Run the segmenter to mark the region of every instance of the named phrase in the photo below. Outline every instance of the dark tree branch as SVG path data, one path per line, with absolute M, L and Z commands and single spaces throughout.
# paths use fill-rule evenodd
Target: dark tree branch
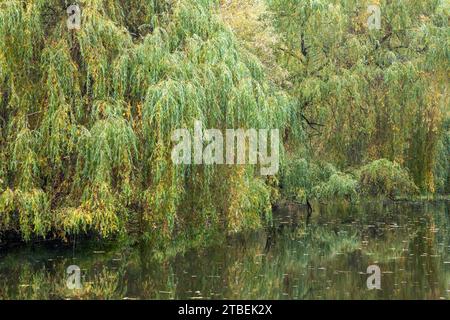
M 301 115 L 302 119 L 306 121 L 305 122 L 309 125 L 308 126 L 315 130 L 319 130 L 315 127 L 317 126 L 324 127 L 324 125 L 322 124 L 311 121 L 308 119 L 302 114 Z

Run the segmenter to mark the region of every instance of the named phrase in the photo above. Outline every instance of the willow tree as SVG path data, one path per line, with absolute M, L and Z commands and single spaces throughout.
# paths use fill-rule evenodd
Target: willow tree
M 177 128 L 194 128 L 194 121 L 199 120 L 208 128 L 282 128 L 291 116 L 291 104 L 287 96 L 278 90 L 267 80 L 259 60 L 237 42 L 231 30 L 223 24 L 216 14 L 214 1 L 126 0 L 87 0 L 78 2 L 81 12 L 81 29 L 68 30 L 66 8 L 72 3 L 60 0 L 33 0 L 27 1 L 1 0 L 0 5 L 0 231 L 17 230 L 25 239 L 52 234 L 63 237 L 72 234 L 95 232 L 105 237 L 120 233 L 141 231 L 145 237 L 155 240 L 170 239 L 181 231 L 191 233 L 217 228 L 233 231 L 260 225 L 270 212 L 270 190 L 265 180 L 254 173 L 254 167 L 249 165 L 231 166 L 177 166 L 171 162 L 171 133 Z
M 448 81 L 450 54 L 449 47 L 448 5 L 438 0 L 402 1 L 267 0 L 273 13 L 276 31 L 280 33 L 281 42 L 277 46 L 279 63 L 290 72 L 284 84 L 296 99 L 298 120 L 302 119 L 310 134 L 315 159 L 326 159 L 341 168 L 356 167 L 376 159 L 385 158 L 407 167 L 421 190 L 434 192 L 449 173 L 448 163 L 443 165 L 450 154 L 450 149 L 443 147 L 444 123 L 449 116 Z M 371 28 L 372 19 L 376 13 L 368 11 L 369 5 L 376 5 L 380 9 L 381 28 Z

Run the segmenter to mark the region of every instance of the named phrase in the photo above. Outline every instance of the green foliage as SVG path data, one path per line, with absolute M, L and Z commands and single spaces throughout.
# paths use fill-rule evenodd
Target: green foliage
M 304 204 L 309 200 L 318 200 L 322 202 L 328 202 L 336 200 L 346 200 L 350 202 L 354 202 L 359 200 L 360 196 L 377 196 L 394 198 L 398 196 L 408 196 L 417 195 L 418 189 L 412 180 L 408 172 L 397 163 L 384 159 L 376 160 L 350 173 L 342 173 L 329 163 L 314 162 L 303 158 L 287 159 L 283 169 L 281 184 L 284 197 L 297 201 Z
M 360 189 L 364 194 L 393 196 L 421 191 L 449 192 L 448 95 L 449 46 L 448 11 L 440 1 L 380 1 L 383 29 L 369 31 L 366 26 L 368 1 L 344 0 L 273 0 L 263 1 L 171 0 L 79 0 L 82 11 L 81 30 L 67 30 L 67 0 L 0 1 L 0 232 L 15 230 L 26 239 L 54 234 L 63 238 L 71 234 L 92 233 L 105 237 L 126 233 L 138 234 L 159 243 L 171 240 L 180 233 L 195 234 L 209 228 L 221 228 L 229 232 L 256 227 L 270 220 L 270 206 L 277 195 L 278 176 L 267 180 L 257 177 L 252 166 L 176 166 L 171 162 L 172 130 L 192 127 L 197 119 L 207 128 L 279 128 L 287 155 L 280 179 L 283 195 L 304 203 L 309 199 L 329 200 L 339 198 L 355 201 Z M 359 180 L 345 173 L 368 163 L 360 171 Z M 305 147 L 306 132 L 310 146 Z
M 63 238 L 70 234 L 93 233 L 108 237 L 127 232 L 143 234 L 149 240 L 165 241 L 184 231 L 220 227 L 230 231 L 253 228 L 270 219 L 270 189 L 264 180 L 256 177 L 251 166 L 238 166 L 231 168 L 224 166 L 203 167 L 173 166 L 170 155 L 173 145 L 171 134 L 174 129 L 192 128 L 195 120 L 201 120 L 207 128 L 284 128 L 294 114 L 290 98 L 267 79 L 261 61 L 240 45 L 231 31 L 214 12 L 216 1 L 161 1 L 87 0 L 79 2 L 82 12 L 81 30 L 72 32 L 66 27 L 68 1 L 50 0 L 22 1 L 2 0 L 0 4 L 0 184 L 0 231 L 17 230 L 27 239 L 52 233 Z
M 262 63 L 269 77 L 279 85 L 285 80 L 287 73 L 276 60 L 276 47 L 280 41 L 279 33 L 275 31 L 273 23 L 273 14 L 268 10 L 267 1 L 263 0 L 235 0 L 231 1 L 225 0 L 220 0 L 220 9 L 219 13 L 224 22 L 230 27 L 238 38 L 241 45 L 258 56 Z
M 306 203 L 307 199 L 311 197 L 311 193 L 314 186 L 319 183 L 320 179 L 318 177 L 318 169 L 316 165 L 310 163 L 304 158 L 296 158 L 292 159 L 289 159 L 285 162 L 282 173 L 282 178 L 281 183 L 284 195 L 287 197 L 292 198 L 302 203 Z
M 423 191 L 435 192 L 435 179 L 441 179 L 449 167 L 435 166 L 443 124 L 449 116 L 448 85 L 448 74 L 450 65 L 448 9 L 444 1 L 428 0 L 424 1 L 288 0 L 268 0 L 269 8 L 273 13 L 276 32 L 279 36 L 280 42 L 276 44 L 278 62 L 289 74 L 283 85 L 297 101 L 298 109 L 296 123 L 303 123 L 309 134 L 314 159 L 331 162 L 339 168 L 358 167 L 373 160 L 384 158 L 397 162 L 408 169 L 417 186 Z M 378 4 L 381 11 L 381 30 L 369 30 L 367 23 L 367 7 L 371 4 Z
M 358 181 L 354 179 L 351 175 L 338 172 L 333 174 L 332 174 L 328 181 L 322 183 L 315 187 L 313 190 L 314 197 L 319 200 L 329 200 L 344 199 L 352 202 L 358 200 Z
M 303 158 L 287 160 L 283 171 L 282 184 L 284 196 L 295 200 L 305 204 L 309 200 L 315 199 L 322 201 L 328 201 L 340 199 L 344 199 L 355 202 L 358 198 L 358 183 L 351 175 L 340 172 L 329 163 L 317 163 L 311 162 Z
M 407 171 L 401 168 L 399 164 L 385 159 L 381 159 L 372 162 L 362 167 L 359 172 L 359 184 L 362 193 L 369 196 L 387 196 L 391 198 L 398 196 L 417 194 L 418 189 L 410 177 Z
M 443 128 L 443 132 L 440 139 L 438 143 L 438 149 L 436 163 L 434 170 L 435 181 L 436 187 L 436 191 L 443 194 L 450 194 L 450 118 L 448 118 Z
M 51 226 L 51 215 L 47 195 L 41 190 L 33 189 L 28 192 L 17 191 L 15 192 L 7 188 L 0 196 L 0 227 L 4 230 L 14 230 L 20 232 L 22 236 L 25 240 L 29 240 L 33 234 L 34 235 L 45 237 L 50 230 Z

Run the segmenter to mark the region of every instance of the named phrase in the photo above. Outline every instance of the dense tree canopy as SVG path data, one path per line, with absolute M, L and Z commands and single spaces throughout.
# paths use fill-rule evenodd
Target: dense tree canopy
M 254 176 L 251 166 L 174 166 L 170 160 L 171 132 L 178 128 L 193 128 L 194 120 L 201 120 L 207 128 L 280 128 L 287 122 L 291 106 L 287 95 L 278 90 L 267 81 L 259 60 L 237 44 L 234 35 L 218 18 L 210 1 L 79 1 L 82 8 L 82 25 L 80 31 L 69 31 L 66 26 L 68 2 L 56 0 L 16 1 L 5 0 L 0 2 L 0 84 L 1 104 L 0 225 L 2 230 L 17 230 L 27 239 L 33 234 L 44 236 L 51 231 L 61 234 L 95 231 L 104 236 L 139 227 L 150 238 L 169 237 L 178 228 L 203 230 L 203 226 L 222 226 L 231 231 L 258 225 L 270 209 L 269 190 L 260 178 Z
M 450 192 L 450 129 L 448 92 L 449 50 L 448 6 L 437 0 L 375 2 L 381 7 L 381 30 L 368 30 L 368 1 L 300 0 L 215 0 L 77 0 L 82 10 L 81 29 L 67 29 L 67 8 L 72 2 L 63 0 L 0 0 L 0 233 L 14 231 L 27 240 L 34 236 L 58 236 L 91 232 L 106 237 L 126 232 L 140 234 L 150 240 L 168 240 L 179 234 L 195 234 L 214 228 L 230 231 L 256 227 L 270 218 L 271 206 L 281 190 L 300 199 L 353 198 L 379 189 L 388 194 L 427 192 Z M 177 166 L 171 162 L 171 133 L 178 128 L 193 129 L 197 119 L 207 128 L 279 128 L 287 155 L 281 174 L 274 177 L 260 177 L 252 165 Z M 395 189 L 380 187 L 378 181 Z M 384 180 L 370 175 L 383 175 Z
M 443 142 L 448 134 L 448 126 L 444 126 L 449 116 L 448 83 L 450 53 L 448 11 L 444 1 L 375 1 L 269 0 L 269 5 L 272 10 L 277 33 L 281 35 L 278 47 L 280 64 L 291 72 L 285 86 L 296 100 L 301 116 L 309 126 L 313 151 L 316 157 L 332 162 L 341 168 L 356 167 L 379 158 L 386 158 L 396 162 L 408 169 L 418 187 L 423 191 L 432 192 L 446 184 L 448 189 L 448 145 Z M 381 29 L 369 30 L 367 23 L 369 14 L 367 10 L 369 4 L 376 4 L 380 6 Z

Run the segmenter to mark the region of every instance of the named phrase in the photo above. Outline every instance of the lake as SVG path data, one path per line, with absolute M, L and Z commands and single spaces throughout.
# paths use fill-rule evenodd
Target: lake
M 156 255 L 149 247 L 90 241 L 66 245 L 59 242 L 48 242 L 6 248 L 0 246 L 0 299 L 221 299 L 450 299 L 450 233 L 449 202 L 389 202 L 373 201 L 355 205 L 339 204 L 316 207 L 311 217 L 307 219 L 304 210 L 290 204 L 277 209 L 274 215 L 274 227 L 228 236 L 212 237 L 210 243 L 181 251 L 172 250 L 167 256 Z M 380 269 L 380 289 L 368 289 L 367 280 L 371 274 L 366 273 L 369 265 Z M 78 266 L 81 271 L 67 274 L 68 266 Z

